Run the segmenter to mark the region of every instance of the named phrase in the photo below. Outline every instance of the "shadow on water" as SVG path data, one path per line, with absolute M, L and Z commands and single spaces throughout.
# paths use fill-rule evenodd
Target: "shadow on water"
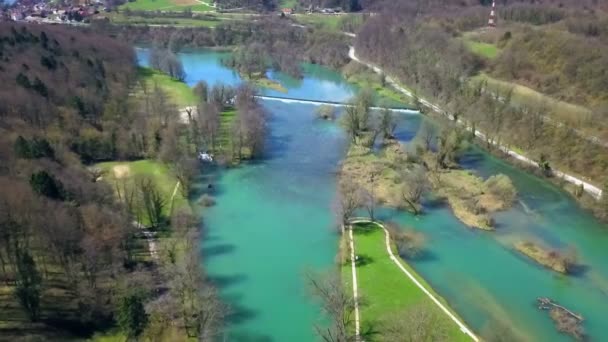
M 236 248 L 236 246 L 231 244 L 220 243 L 218 244 L 204 247 L 202 250 L 202 254 L 204 258 L 208 258 L 216 256 L 219 256 L 232 253 Z
M 437 254 L 428 249 L 425 249 L 413 258 L 409 258 L 402 255 L 399 256 L 409 263 L 412 262 L 420 263 L 431 262 L 436 262 L 440 259 Z
M 264 154 L 264 160 L 270 160 L 281 159 L 287 156 L 289 149 L 289 145 L 292 139 L 289 135 L 282 135 L 280 136 L 276 135 L 272 135 L 266 143 L 267 147 Z
M 236 285 L 242 283 L 249 278 L 244 274 L 234 274 L 236 275 L 220 276 L 218 275 L 214 276 L 212 275 L 208 276 L 209 281 L 214 285 L 223 290 L 228 287 Z

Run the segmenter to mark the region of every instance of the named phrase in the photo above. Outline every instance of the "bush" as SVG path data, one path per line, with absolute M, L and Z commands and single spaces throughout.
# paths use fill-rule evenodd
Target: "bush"
M 500 174 L 489 177 L 484 183 L 488 191 L 495 196 L 499 198 L 507 204 L 511 204 L 515 199 L 517 195 L 517 191 L 509 177 L 503 174 Z
M 54 176 L 45 171 L 40 171 L 33 174 L 30 179 L 30 184 L 33 190 L 37 193 L 44 196 L 48 197 L 52 199 L 63 200 L 65 196 L 64 195 L 64 191 L 62 183 L 58 180 L 54 178 Z
M 408 259 L 413 259 L 421 255 L 424 250 L 426 242 L 426 238 L 424 234 L 410 229 L 402 230 L 397 223 L 389 222 L 386 225 L 396 246 L 398 254 L 402 257 Z
M 335 120 L 336 116 L 336 112 L 334 107 L 329 105 L 321 105 L 316 112 L 317 117 L 322 119 L 324 120 L 328 120 L 332 121 Z
M 204 207 L 210 207 L 215 205 L 216 203 L 214 198 L 207 194 L 203 194 L 205 195 L 202 195 L 199 201 L 199 204 Z

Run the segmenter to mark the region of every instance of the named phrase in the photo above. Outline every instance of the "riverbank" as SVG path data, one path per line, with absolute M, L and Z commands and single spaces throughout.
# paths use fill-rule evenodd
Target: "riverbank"
M 584 190 L 597 199 L 601 198 L 602 194 L 602 190 L 598 187 L 581 179 L 557 170 L 553 170 L 555 176 L 563 179 L 578 186 L 582 186 Z M 414 94 L 400 85 L 396 80 L 389 76 L 379 67 L 371 63 L 365 62 L 361 60 L 356 56 L 355 50 L 352 46 L 349 51 L 349 57 L 353 60 L 365 65 L 373 70 L 378 74 L 385 75 L 387 83 L 391 85 L 399 91 L 409 96 L 414 97 Z M 494 140 L 490 142 L 500 150 L 519 161 L 538 168 L 539 167 L 538 163 L 527 157 L 502 145 L 498 145 Z M 445 113 L 440 107 L 424 99 L 419 98 L 419 102 L 424 106 L 442 115 Z M 485 134 L 475 130 L 474 135 L 484 141 L 487 141 Z M 449 120 L 454 120 L 450 116 Z
M 361 333 L 364 340 L 377 341 L 391 341 L 395 334 L 413 337 L 422 332 L 418 329 L 432 329 L 426 334 L 433 334 L 438 338 L 446 338 L 451 341 L 477 341 L 477 337 L 471 332 L 457 315 L 449 307 L 446 301 L 434 291 L 430 285 L 403 260 L 397 257 L 396 246 L 381 224 L 362 221 L 354 221 L 353 230 L 354 250 L 359 296 L 364 299 L 361 303 Z M 435 319 L 431 322 L 417 322 L 411 326 L 419 325 L 416 330 L 398 318 L 402 316 L 404 320 L 412 310 L 425 312 Z M 345 277 L 345 287 L 352 289 L 352 278 Z M 350 270 L 350 262 L 342 267 Z M 377 331 L 379 336 L 370 334 Z M 344 239 L 348 239 L 348 234 L 344 234 Z M 343 269 L 343 275 L 347 273 Z

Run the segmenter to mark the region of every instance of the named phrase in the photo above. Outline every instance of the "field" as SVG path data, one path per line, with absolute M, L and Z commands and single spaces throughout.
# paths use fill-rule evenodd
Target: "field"
M 283 8 L 293 8 L 298 4 L 298 0 L 281 0 L 280 3 L 280 7 Z
M 127 2 L 119 7 L 122 10 L 128 9 L 132 10 L 149 11 L 182 11 L 189 8 L 194 12 L 206 12 L 213 11 L 214 8 L 199 0 L 137 0 L 133 2 Z
M 127 187 L 135 186 L 135 182 L 138 177 L 150 177 L 156 185 L 165 200 L 167 204 L 164 209 L 164 214 L 168 216 L 172 210 L 179 208 L 188 208 L 188 201 L 176 187 L 177 179 L 172 173 L 168 166 L 156 161 L 150 160 L 142 160 L 130 162 L 106 162 L 95 165 L 104 172 L 103 179 L 115 188 L 125 182 Z M 142 223 L 146 224 L 149 220 L 142 211 L 141 215 L 143 216 Z M 141 207 L 139 210 L 144 211 Z
M 145 82 L 148 88 L 152 88 L 156 84 L 162 88 L 167 93 L 174 104 L 180 108 L 197 104 L 198 100 L 192 89 L 188 85 L 161 72 L 150 68 L 144 68 L 140 67 L 138 71 L 140 79 Z
M 372 331 L 382 333 L 385 321 L 396 316 L 413 307 L 426 306 L 437 314 L 438 323 L 446 325 L 446 331 L 450 341 L 470 341 L 467 335 L 463 334 L 455 323 L 448 318 L 393 262 L 386 251 L 384 232 L 376 224 L 370 223 L 355 224 L 354 236 L 355 240 L 355 250 L 358 257 L 357 273 L 359 290 L 359 295 L 362 299 L 361 314 L 362 324 L 361 329 L 363 333 Z M 406 263 L 401 261 L 404 267 L 428 290 L 437 298 L 445 304 L 444 300 Z M 348 265 L 343 267 L 342 273 L 346 281 L 348 288 L 352 288 L 351 274 L 344 269 L 350 269 L 350 262 Z M 375 335 L 365 339 L 370 341 L 381 340 Z
M 470 50 L 470 51 L 479 56 L 489 59 L 493 59 L 497 57 L 501 50 L 494 44 L 487 43 L 469 40 L 465 40 L 465 44 Z
M 346 17 L 351 16 L 361 16 L 357 14 L 347 14 L 333 15 L 317 13 L 306 14 L 298 13 L 294 17 L 299 23 L 312 26 L 316 28 L 326 29 L 331 30 L 340 30 L 340 24 Z
M 537 107 L 541 104 L 548 108 L 547 116 L 552 117 L 564 123 L 580 123 L 589 120 L 591 114 L 590 110 L 582 106 L 569 103 L 551 98 L 551 97 L 536 91 L 528 87 L 509 82 L 499 80 L 484 74 L 472 78 L 478 81 L 486 81 L 489 89 L 505 95 L 511 88 L 513 91 L 512 102 L 517 105 L 532 108 Z
M 206 19 L 186 18 L 153 17 L 145 17 L 134 15 L 127 16 L 122 13 L 118 14 L 114 13 L 107 16 L 111 21 L 112 23 L 120 25 L 135 25 L 164 26 L 187 27 L 206 27 L 213 28 L 218 25 L 221 21 L 219 20 Z

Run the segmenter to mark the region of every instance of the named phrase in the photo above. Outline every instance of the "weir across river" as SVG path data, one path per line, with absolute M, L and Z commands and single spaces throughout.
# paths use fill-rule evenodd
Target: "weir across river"
M 256 95 L 255 97 L 259 99 L 271 101 L 277 101 L 287 103 L 298 103 L 303 104 L 322 105 L 326 105 L 336 107 L 343 107 L 352 106 L 348 103 L 332 101 L 323 101 L 303 99 L 284 97 L 268 96 L 264 95 Z M 392 106 L 387 108 L 394 112 L 397 112 L 409 114 L 419 114 L 418 110 L 412 107 L 403 106 L 399 107 Z M 380 110 L 386 107 L 382 107 L 374 106 L 369 109 L 376 110 Z

